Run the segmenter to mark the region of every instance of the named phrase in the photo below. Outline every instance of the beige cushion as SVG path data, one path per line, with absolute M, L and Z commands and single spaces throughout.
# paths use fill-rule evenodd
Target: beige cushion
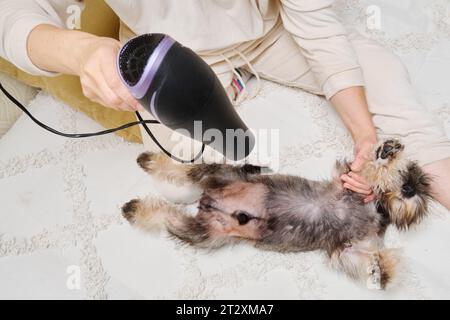
M 26 106 L 35 96 L 38 90 L 22 83 L 5 74 L 0 73 L 0 82 L 6 90 L 10 92 L 16 99 Z M 23 112 L 4 95 L 0 93 L 0 138 L 9 130 L 22 113 Z

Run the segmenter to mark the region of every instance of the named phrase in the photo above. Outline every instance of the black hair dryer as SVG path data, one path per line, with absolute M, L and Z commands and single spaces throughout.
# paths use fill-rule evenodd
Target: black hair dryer
M 165 34 L 144 34 L 129 40 L 122 48 L 118 57 L 118 67 L 121 78 L 132 94 L 159 122 L 173 130 L 185 129 L 179 132 L 210 146 L 232 160 L 241 160 L 248 156 L 255 144 L 255 137 L 239 116 L 214 72 L 201 58 L 190 49 L 183 46 Z

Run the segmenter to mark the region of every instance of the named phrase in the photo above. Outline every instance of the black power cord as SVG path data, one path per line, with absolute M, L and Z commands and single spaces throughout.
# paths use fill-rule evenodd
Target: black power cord
M 136 115 L 139 120 L 140 121 L 137 122 L 142 124 L 145 130 L 150 137 L 155 143 L 166 155 L 175 160 L 181 163 L 192 163 L 194 162 L 201 157 L 203 153 L 205 148 L 205 144 L 202 144 L 202 148 L 196 156 L 190 160 L 183 160 L 175 156 L 165 149 L 159 142 L 148 127 L 145 121 L 137 111 L 136 110 Z
M 136 111 L 136 115 L 139 121 L 131 122 L 118 127 L 92 133 L 84 133 L 80 134 L 64 133 L 54 129 L 46 125 L 37 119 L 16 99 L 5 89 L 0 82 L 0 89 L 6 97 L 26 114 L 31 120 L 44 129 L 54 134 L 69 138 L 85 138 L 103 135 L 113 133 L 117 131 L 123 130 L 130 127 L 141 124 L 144 128 L 147 133 L 150 137 L 155 143 L 166 155 L 175 160 L 182 163 L 192 163 L 201 157 L 203 153 L 205 148 L 205 144 L 202 145 L 202 149 L 195 157 L 190 160 L 184 160 L 177 157 L 173 155 L 162 146 L 156 138 L 146 124 L 160 124 L 160 122 L 156 120 L 143 120 L 140 114 Z

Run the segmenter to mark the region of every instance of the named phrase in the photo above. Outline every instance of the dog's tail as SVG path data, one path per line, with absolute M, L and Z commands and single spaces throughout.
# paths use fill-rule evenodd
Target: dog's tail
M 365 283 L 369 289 L 375 289 L 380 290 L 390 286 L 395 279 L 399 261 L 399 250 L 384 248 L 371 251 L 367 251 L 366 249 L 352 248 L 351 247 L 338 252 L 333 253 L 331 257 L 333 267 L 345 273 L 352 278 L 358 281 Z
M 370 289 L 384 289 L 394 283 L 399 262 L 399 250 L 397 249 L 383 248 L 374 254 L 374 263 L 372 269 L 370 270 L 372 274 L 366 281 L 367 287 Z

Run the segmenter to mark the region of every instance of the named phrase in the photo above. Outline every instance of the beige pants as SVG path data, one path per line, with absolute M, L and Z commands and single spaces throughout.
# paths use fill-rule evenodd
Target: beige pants
M 450 142 L 438 119 L 434 118 L 419 102 L 411 85 L 407 71 L 398 57 L 375 42 L 355 33 L 349 36 L 363 71 L 366 93 L 370 112 L 373 114 L 373 120 L 380 140 L 389 137 L 399 138 L 405 143 L 407 156 L 423 165 L 450 157 Z M 254 69 L 262 78 L 302 89 L 309 92 L 322 95 L 322 90 L 317 84 L 307 62 L 301 53 L 293 38 L 280 26 L 263 39 L 255 46 L 249 46 L 249 50 L 243 53 L 250 61 Z M 229 66 L 221 57 L 224 53 L 217 52 L 216 54 L 209 52 L 205 59 L 213 68 L 224 86 L 229 86 L 233 75 Z M 170 130 L 159 125 L 156 134 L 161 143 L 170 147 L 174 144 L 167 139 L 171 134 Z M 152 151 L 158 149 L 144 131 L 142 133 L 145 146 Z M 246 65 L 239 55 L 229 57 L 235 67 L 242 67 Z M 186 145 L 191 145 L 187 140 Z M 196 150 L 201 146 L 197 145 Z

